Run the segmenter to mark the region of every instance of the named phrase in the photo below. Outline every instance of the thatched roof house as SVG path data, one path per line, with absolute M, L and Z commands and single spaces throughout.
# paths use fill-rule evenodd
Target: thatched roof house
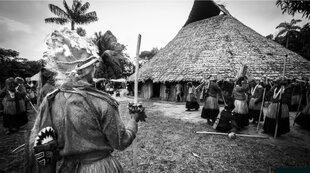
M 217 5 L 212 1 L 195 1 L 192 10 L 186 23 L 172 40 L 162 49 L 146 64 L 139 70 L 139 81 L 143 82 L 147 81 L 151 81 L 152 85 L 156 83 L 199 81 L 211 75 L 217 75 L 223 77 L 234 78 L 241 66 L 247 65 L 250 72 L 254 77 L 259 77 L 266 76 L 271 78 L 275 78 L 282 75 L 285 58 L 287 54 L 286 67 L 286 77 L 296 77 L 303 76 L 310 77 L 310 62 L 299 55 L 287 49 L 281 45 L 265 37 L 243 24 L 235 18 L 222 6 Z M 129 81 L 134 81 L 134 75 L 129 77 Z M 148 97 L 152 96 L 151 92 Z M 152 88 L 147 89 L 152 91 Z
M 235 77 L 237 70 L 244 64 L 248 65 L 250 73 L 255 77 L 267 76 L 273 78 L 282 75 L 285 55 L 288 55 L 286 66 L 286 76 L 289 77 L 305 76 L 310 77 L 310 62 L 299 55 L 287 49 L 281 45 L 271 40 L 266 38 L 242 23 L 232 16 L 222 7 L 218 6 L 213 1 L 196 1 L 194 5 L 189 18 L 185 25 L 171 41 L 162 49 L 146 64 L 140 69 L 139 80 L 142 81 L 149 79 L 155 82 L 197 81 L 199 81 L 204 77 L 214 74 L 224 77 Z M 199 13 L 204 13 L 209 11 L 213 17 L 205 18 L 199 21 Z M 221 9 L 223 14 L 219 14 Z M 201 7 L 207 7 L 204 9 Z

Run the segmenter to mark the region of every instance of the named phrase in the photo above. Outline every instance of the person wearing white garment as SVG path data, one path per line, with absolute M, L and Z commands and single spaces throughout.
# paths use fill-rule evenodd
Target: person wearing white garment
M 278 79 L 275 83 L 275 84 L 270 90 L 270 91 L 266 94 L 271 96 L 271 103 L 268 107 L 264 123 L 263 129 L 263 133 L 265 133 L 270 134 L 274 136 L 276 125 L 278 122 L 278 127 L 276 136 L 280 136 L 281 135 L 289 132 L 290 131 L 289 110 L 288 105 L 291 103 L 292 89 L 288 83 L 289 82 L 285 79 Z
M 253 82 L 250 82 L 250 86 L 252 83 L 252 86 L 250 92 L 249 110 L 249 119 L 252 119 L 253 117 L 253 123 L 256 124 L 258 123 L 259 118 L 261 111 L 261 106 L 263 102 L 263 100 L 262 102 L 264 90 L 263 86 L 263 82 L 261 81 L 260 80 L 257 84 Z M 263 110 L 261 116 L 261 121 L 263 121 L 263 116 L 264 118 L 263 112 Z

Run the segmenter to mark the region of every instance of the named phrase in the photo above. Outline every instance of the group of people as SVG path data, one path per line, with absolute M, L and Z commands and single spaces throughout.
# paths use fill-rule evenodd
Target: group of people
M 27 111 L 27 100 L 28 100 L 26 88 L 24 81 L 21 77 L 17 77 L 15 78 L 11 77 L 5 80 L 5 86 L 0 92 L 0 98 L 2 98 L 2 103 L 3 113 L 2 111 L 3 119 L 3 126 L 7 129 L 6 134 L 10 134 L 19 131 L 19 128 L 24 125 L 28 122 Z
M 240 77 L 233 83 L 226 81 L 217 81 L 215 77 L 211 76 L 210 78 L 196 87 L 191 82 L 187 83 L 188 91 L 186 99 L 186 110 L 194 109 L 199 110 L 198 95 L 199 92 L 200 94 L 199 100 L 204 104 L 201 112 L 201 117 L 208 120 L 208 124 L 213 125 L 214 128 L 221 131 L 240 131 L 251 123 L 258 124 L 260 120 L 264 122 L 263 128 L 264 132 L 275 136 L 275 130 L 277 137 L 290 131 L 289 112 L 297 104 L 298 110 L 295 111 L 303 110 L 296 119 L 296 123 L 308 129 L 310 125 L 310 106 L 308 101 L 307 92 L 309 88 L 307 80 L 301 80 L 297 81 L 296 79 L 290 80 L 286 78 L 279 78 L 273 81 L 268 81 L 265 79 L 255 80 L 253 79 L 249 80 L 246 76 Z M 219 104 L 219 100 L 223 101 L 225 106 L 222 112 L 220 114 Z M 269 103 L 266 114 L 265 116 L 264 113 L 263 108 L 266 103 Z

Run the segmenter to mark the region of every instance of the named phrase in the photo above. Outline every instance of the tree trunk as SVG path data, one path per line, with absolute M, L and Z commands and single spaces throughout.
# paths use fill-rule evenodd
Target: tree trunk
M 287 35 L 286 42 L 286 47 L 288 50 L 289 37 L 289 35 Z
M 75 24 L 72 20 L 71 22 L 71 30 L 74 30 L 74 24 Z

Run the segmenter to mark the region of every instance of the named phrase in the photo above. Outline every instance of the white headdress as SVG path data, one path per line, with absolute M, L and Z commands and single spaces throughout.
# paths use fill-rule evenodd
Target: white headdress
M 66 28 L 60 31 L 56 30 L 50 34 L 46 40 L 47 50 L 44 54 L 44 57 L 47 63 L 46 68 L 57 73 L 56 80 L 57 83 L 60 84 L 65 81 L 76 79 L 78 76 L 77 71 L 86 68 L 95 63 L 99 60 L 99 56 L 97 54 L 97 47 L 90 38 L 83 37 L 79 36 L 76 32 Z

